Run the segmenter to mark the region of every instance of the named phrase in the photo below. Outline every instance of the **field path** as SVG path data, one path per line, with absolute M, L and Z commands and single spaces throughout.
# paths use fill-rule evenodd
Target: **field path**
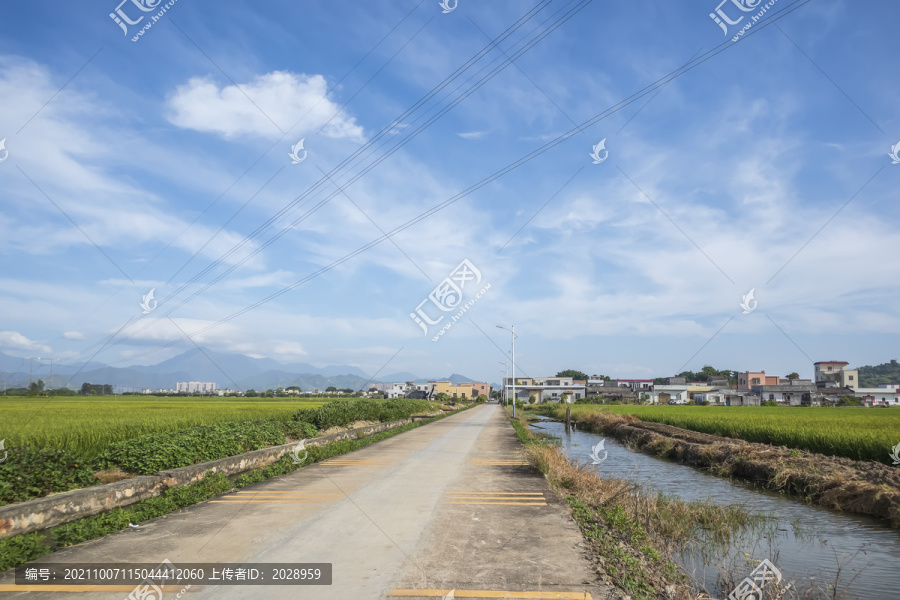
M 192 588 L 181 596 L 186 600 L 362 598 L 441 598 L 453 590 L 456 598 L 594 599 L 619 597 L 597 583 L 577 527 L 544 478 L 523 465 L 522 447 L 498 405 L 489 403 L 355 451 L 142 524 L 141 529 L 127 530 L 53 554 L 42 561 L 60 563 L 117 562 L 158 564 L 166 558 L 174 563 L 308 562 L 333 564 L 332 586 L 211 586 Z M 133 588 L 107 591 L 51 592 L 38 591 L 2 593 L 3 598 L 123 599 Z M 167 591 L 163 599 L 175 598 L 180 590 Z M 10 571 L 0 584 L 12 584 Z

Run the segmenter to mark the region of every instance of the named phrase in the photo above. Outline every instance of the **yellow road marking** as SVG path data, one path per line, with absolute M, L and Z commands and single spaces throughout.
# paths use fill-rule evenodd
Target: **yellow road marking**
M 127 593 L 135 590 L 135 585 L 40 585 L 28 584 L 22 585 L 4 584 L 0 584 L 0 592 L 122 592 Z M 160 587 L 164 593 L 177 593 L 185 589 L 186 586 L 177 586 L 165 585 Z M 202 586 L 193 585 L 185 591 L 192 592 L 202 591 Z
M 452 501 L 487 501 L 492 500 L 511 501 L 526 502 L 545 501 L 545 497 L 519 497 L 497 496 L 455 496 L 448 499 Z
M 547 506 L 546 502 L 508 502 L 475 501 L 471 502 L 447 502 L 447 504 L 475 505 L 482 504 L 508 505 L 531 506 Z
M 443 597 L 453 591 L 456 598 L 491 598 L 514 599 L 550 600 L 592 600 L 592 596 L 586 592 L 523 591 L 472 590 L 429 589 L 395 589 L 388 596 L 406 596 Z
M 270 491 L 245 491 L 247 490 L 235 492 L 238 494 L 247 494 L 251 495 L 260 494 L 297 494 L 304 495 L 308 494 L 313 495 L 329 494 L 338 495 L 343 495 L 345 492 L 335 491 L 278 491 L 274 490 Z
M 467 496 L 476 495 L 495 495 L 518 496 L 543 496 L 543 492 L 448 492 L 448 494 L 453 495 L 463 495 Z
M 260 499 L 256 500 L 252 499 L 236 498 L 231 499 L 211 500 L 210 503 L 324 503 L 328 501 L 327 499 Z

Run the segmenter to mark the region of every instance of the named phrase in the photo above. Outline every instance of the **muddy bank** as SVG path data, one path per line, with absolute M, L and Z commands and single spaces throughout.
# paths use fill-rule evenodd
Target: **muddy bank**
M 865 462 L 716 436 L 682 429 L 668 425 L 642 421 L 632 416 L 593 413 L 579 420 L 577 428 L 612 436 L 631 447 L 647 453 L 707 469 L 720 476 L 744 479 L 771 490 L 781 491 L 825 507 L 888 519 L 894 528 L 900 528 L 900 469 L 875 462 Z

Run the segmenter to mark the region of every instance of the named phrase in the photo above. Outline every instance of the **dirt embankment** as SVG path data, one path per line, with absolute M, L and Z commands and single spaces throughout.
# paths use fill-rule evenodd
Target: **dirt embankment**
M 783 491 L 824 507 L 889 519 L 893 527 L 900 528 L 900 469 L 879 463 L 859 461 L 706 434 L 662 424 L 642 421 L 633 416 L 593 413 L 578 421 L 581 427 L 615 437 L 633 448 L 689 464 L 706 468 L 721 476 L 745 479 L 772 490 Z

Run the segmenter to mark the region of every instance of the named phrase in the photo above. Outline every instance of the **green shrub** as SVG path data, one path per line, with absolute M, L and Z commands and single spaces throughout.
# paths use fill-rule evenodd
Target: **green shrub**
M 175 432 L 149 434 L 111 445 L 93 463 L 99 468 L 119 467 L 128 473 L 153 474 L 163 470 L 187 466 L 236 455 L 269 446 L 287 443 L 284 435 L 310 431 L 306 423 L 289 425 L 281 421 L 242 421 L 206 426 L 198 426 Z
M 45 496 L 49 494 L 90 486 L 100 482 L 93 476 L 93 470 L 70 451 L 55 449 L 45 449 L 26 447 L 13 447 L 8 450 L 7 460 L 0 464 L 0 505 L 24 501 Z
M 287 432 L 289 436 L 295 439 L 310 439 L 318 436 L 318 430 L 312 423 L 306 422 L 289 422 Z
M 346 427 L 356 421 L 378 421 L 382 422 L 398 420 L 408 418 L 414 414 L 426 411 L 430 408 L 429 402 L 422 400 L 398 398 L 386 400 L 365 399 L 339 400 L 328 403 L 314 410 L 308 409 L 302 409 L 294 415 L 294 419 L 305 421 L 313 424 L 320 430 L 326 430 L 333 427 Z

